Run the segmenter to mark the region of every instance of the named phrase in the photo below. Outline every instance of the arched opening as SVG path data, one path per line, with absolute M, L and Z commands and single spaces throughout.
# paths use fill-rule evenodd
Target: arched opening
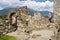
M 10 24 L 14 30 L 15 32 L 17 29 L 17 14 L 14 12 L 11 13 L 9 19 L 10 17 Z
M 13 20 L 13 15 L 16 14 L 14 12 L 10 14 L 10 19 L 11 25 Z

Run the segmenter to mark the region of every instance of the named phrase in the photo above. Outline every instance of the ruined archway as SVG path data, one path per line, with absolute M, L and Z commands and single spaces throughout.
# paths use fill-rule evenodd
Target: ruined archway
M 13 28 L 15 30 L 17 30 L 17 13 L 16 10 L 11 10 L 8 15 L 9 26 L 10 26 L 10 28 Z M 15 28 L 15 29 L 14 28 Z
M 11 10 L 8 15 L 8 19 L 10 23 L 11 25 L 13 20 L 12 18 L 15 14 L 16 17 L 16 10 Z

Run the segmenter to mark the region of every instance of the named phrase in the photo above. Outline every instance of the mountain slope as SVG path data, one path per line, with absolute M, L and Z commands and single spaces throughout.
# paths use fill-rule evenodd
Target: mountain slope
M 6 15 L 10 12 L 8 11 L 15 10 L 15 8 L 5 8 L 7 9 L 0 10 L 0 15 Z
M 19 8 L 5 8 L 7 9 L 0 10 L 0 15 L 6 15 L 10 12 L 9 11 L 13 10 L 17 10 Z M 34 15 L 34 12 L 37 12 L 35 10 L 28 8 L 27 7 L 27 12 L 28 10 L 30 14 L 33 15 Z M 38 11 L 41 12 L 43 16 L 47 16 L 49 12 L 49 11 Z M 50 11 L 51 14 L 52 15 L 53 15 L 52 11 L 51 13 Z

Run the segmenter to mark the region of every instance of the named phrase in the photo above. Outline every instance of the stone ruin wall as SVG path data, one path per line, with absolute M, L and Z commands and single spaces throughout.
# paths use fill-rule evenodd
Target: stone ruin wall
M 60 17 L 58 13 L 60 12 L 58 12 L 58 8 L 59 7 L 55 7 L 56 5 L 59 6 L 57 5 L 58 3 L 59 2 L 55 2 L 59 0 L 57 0 L 55 1 L 54 0 L 54 14 L 53 18 L 51 18 L 51 14 L 49 12 L 48 18 L 47 18 L 43 16 L 42 15 L 40 12 L 36 12 L 35 11 L 34 16 L 32 16 L 30 15 L 28 9 L 27 11 L 27 6 L 21 7 L 20 9 L 16 10 L 11 10 L 8 14 L 7 19 L 9 20 L 5 20 L 5 21 L 8 25 L 5 24 L 7 30 L 4 30 L 7 32 L 8 30 L 8 34 L 10 32 L 17 31 L 18 33 L 17 32 L 18 35 L 22 34 L 26 34 L 30 33 L 34 30 L 43 30 L 41 29 L 45 30 L 44 29 L 48 30 L 46 29 L 51 30 L 53 31 L 56 36 L 57 34 L 57 29 L 59 29 L 60 27 L 60 20 L 59 22 L 60 18 Z M 52 22 L 52 20 L 53 20 L 53 21 Z
M 56 25 L 55 22 L 51 22 L 52 19 L 53 21 L 53 17 L 51 20 L 51 14 L 49 12 L 48 18 L 47 18 L 43 16 L 42 15 L 40 12 L 36 12 L 35 11 L 34 16 L 32 16 L 28 13 L 30 12 L 28 11 L 26 6 L 22 7 L 20 9 L 16 10 L 11 10 L 8 15 L 7 18 L 8 18 L 7 22 L 10 22 L 8 24 L 10 25 L 6 27 L 9 27 L 9 32 L 12 32 L 17 31 L 17 35 L 23 35 L 30 34 L 35 30 L 39 30 L 35 32 L 38 32 L 40 30 L 49 30 L 54 32 L 54 34 L 55 35 L 50 39 L 54 39 L 55 38 L 53 37 L 57 35 Z M 49 21 L 49 19 L 50 19 L 50 20 Z M 39 35 L 40 35 L 40 34 L 39 33 Z
M 35 11 L 34 16 L 31 16 L 28 11 L 27 8 L 27 6 L 25 6 L 17 10 L 13 10 L 9 12 L 8 17 L 8 21 L 9 23 L 10 21 L 9 26 L 13 28 L 16 27 L 17 29 L 15 30 L 17 30 L 19 34 L 22 32 L 25 33 L 29 32 L 33 30 L 37 30 L 35 29 L 39 30 L 44 29 L 50 29 L 55 30 L 56 29 L 55 24 L 56 23 L 51 23 L 49 20 L 50 17 L 51 19 L 51 15 L 49 14 L 50 15 L 48 19 L 47 17 L 47 19 L 43 16 L 42 15 L 40 12 L 36 12 Z M 20 33 L 19 33 L 19 32 L 20 32 Z

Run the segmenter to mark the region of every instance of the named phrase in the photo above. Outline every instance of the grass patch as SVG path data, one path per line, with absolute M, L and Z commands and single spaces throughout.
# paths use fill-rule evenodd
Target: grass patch
M 1 36 L 0 40 L 17 40 L 16 37 L 11 36 L 7 35 L 2 35 L 2 38 Z

